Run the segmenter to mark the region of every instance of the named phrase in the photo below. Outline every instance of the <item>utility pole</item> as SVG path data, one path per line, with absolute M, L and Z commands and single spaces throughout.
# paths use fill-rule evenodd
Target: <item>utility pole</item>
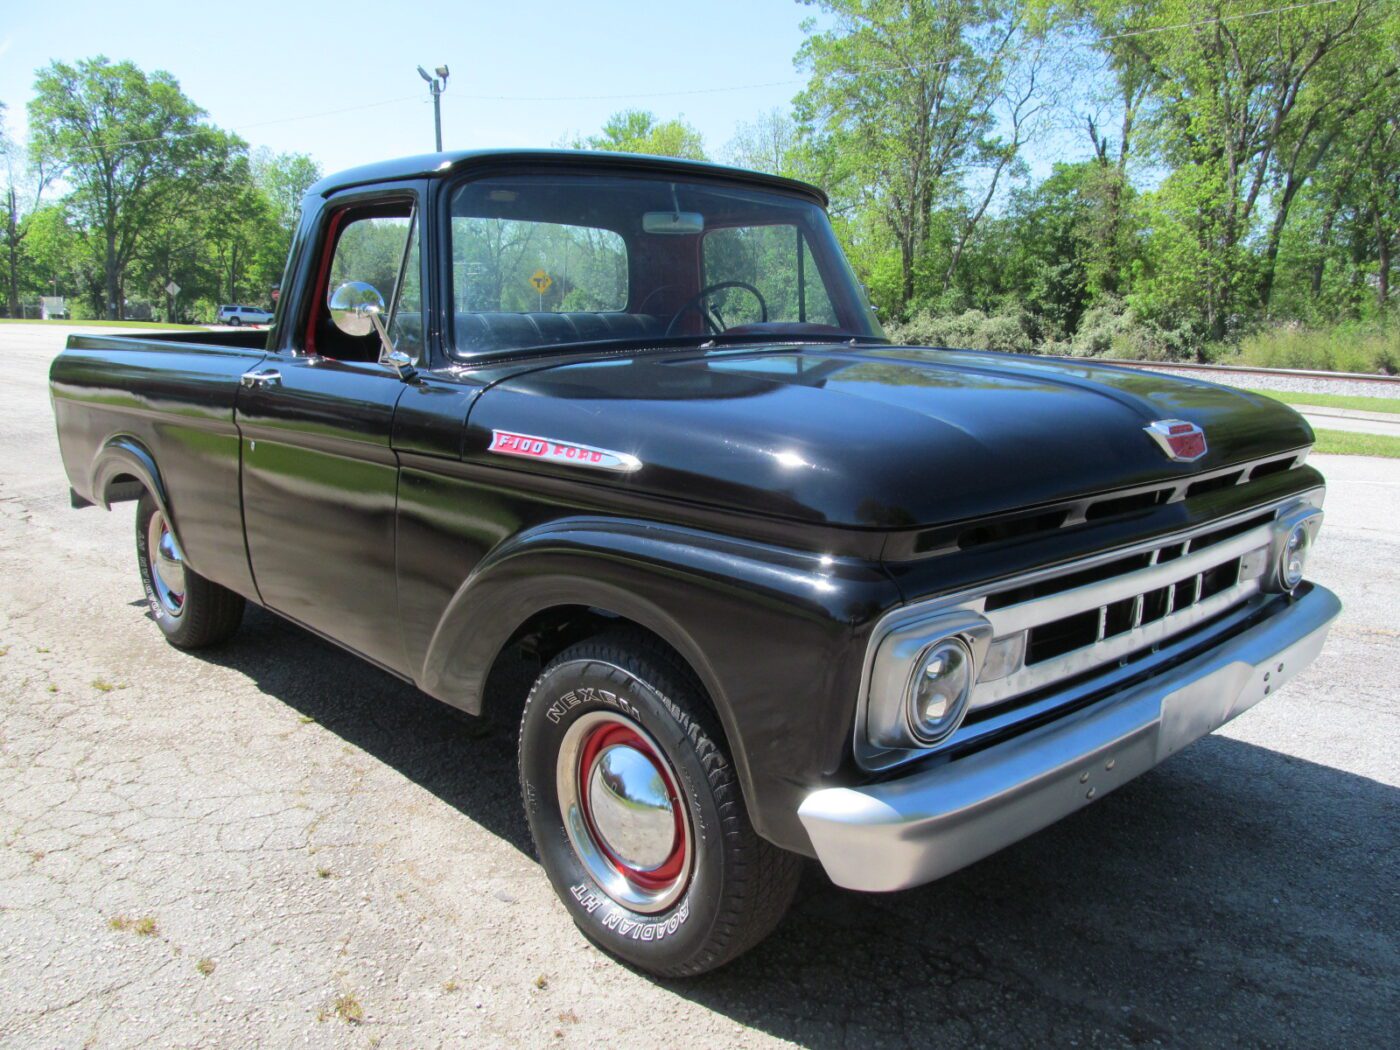
M 445 64 L 439 66 L 434 70 L 435 76 L 430 74 L 421 66 L 417 67 L 418 74 L 428 83 L 434 106 L 435 138 L 436 152 L 442 152 L 441 104 L 440 99 L 445 87 L 449 72 L 448 68 Z

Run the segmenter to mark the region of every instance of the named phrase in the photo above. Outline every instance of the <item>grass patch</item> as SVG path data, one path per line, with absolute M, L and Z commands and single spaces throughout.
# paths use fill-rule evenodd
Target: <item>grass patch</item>
M 332 871 L 329 867 L 321 866 L 316 869 L 317 876 L 321 879 L 328 879 L 332 875 Z
M 135 920 L 125 915 L 118 915 L 109 920 L 109 927 L 115 931 L 124 932 L 133 932 L 140 936 L 147 937 L 155 936 L 158 932 L 158 925 L 155 918 L 149 915 Z
M 1314 451 L 1323 454 L 1373 456 L 1400 459 L 1400 437 L 1334 430 L 1315 430 L 1316 441 Z
M 206 957 L 199 960 L 196 964 L 196 970 L 203 976 L 208 977 L 214 972 L 216 965 L 212 959 Z
M 96 319 L 82 320 L 53 320 L 0 318 L 0 324 L 25 324 L 32 325 L 82 327 L 126 327 L 135 329 L 158 330 L 188 330 L 207 331 L 209 326 L 143 321 L 112 321 Z
M 1381 327 L 1357 325 L 1342 325 L 1325 329 L 1312 329 L 1286 324 L 1244 337 L 1236 353 L 1217 358 L 1215 363 L 1275 368 L 1349 372 L 1373 374 L 1395 374 L 1400 371 L 1400 326 Z
M 126 688 L 125 684 L 118 683 L 114 683 L 102 678 L 97 678 L 90 683 L 93 688 L 103 693 L 107 693 L 112 691 Z
M 1269 397 L 1291 405 L 1340 408 L 1363 411 L 1393 414 L 1400 414 L 1400 398 L 1392 398 L 1368 396 L 1307 393 L 1287 391 L 1253 389 L 1248 392 Z
M 337 997 L 333 1006 L 334 1014 L 347 1024 L 358 1025 L 363 1023 L 365 1015 L 362 1005 L 354 995 L 347 994 Z

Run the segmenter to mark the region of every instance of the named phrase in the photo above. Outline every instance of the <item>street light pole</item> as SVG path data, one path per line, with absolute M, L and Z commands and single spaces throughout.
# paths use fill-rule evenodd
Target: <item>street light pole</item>
M 420 76 L 428 83 L 434 106 L 435 137 L 436 151 L 442 152 L 441 106 L 440 101 L 441 95 L 445 88 L 449 72 L 448 68 L 445 64 L 439 66 L 434 70 L 435 76 L 430 74 L 421 66 L 417 67 Z

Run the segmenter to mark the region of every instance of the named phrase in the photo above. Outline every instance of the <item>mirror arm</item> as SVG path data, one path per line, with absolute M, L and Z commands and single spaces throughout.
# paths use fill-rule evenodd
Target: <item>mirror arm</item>
M 399 378 L 406 381 L 414 377 L 416 371 L 408 354 L 396 349 L 382 317 L 380 309 L 365 309 L 381 341 L 380 363 L 395 370 Z

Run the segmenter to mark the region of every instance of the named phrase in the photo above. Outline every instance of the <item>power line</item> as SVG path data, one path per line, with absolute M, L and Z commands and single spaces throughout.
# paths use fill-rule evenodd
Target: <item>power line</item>
M 658 92 L 644 91 L 617 94 L 533 96 L 465 94 L 458 96 L 476 101 L 526 103 L 551 102 L 624 101 L 639 99 L 684 97 L 755 90 L 806 83 L 809 78 L 801 77 L 772 81 Z M 1072 51 L 1106 42 L 1287 13 L 1338 4 L 1342 0 L 1309 0 L 1285 6 L 1224 15 L 1166 26 L 1150 27 L 1101 36 L 1092 41 L 1070 43 L 1047 51 Z M 418 95 L 408 95 L 340 108 L 243 124 L 224 129 L 233 132 L 285 123 L 345 114 L 419 99 Z M 851 71 L 835 71 L 832 76 L 847 77 L 870 73 L 938 68 L 956 62 L 958 57 L 927 62 L 887 66 L 873 66 Z M 192 131 L 119 142 L 76 146 L 78 150 L 116 149 L 197 135 L 215 126 L 206 125 Z
M 802 77 L 774 81 L 660 92 L 654 91 L 598 95 L 528 96 L 469 94 L 459 96 L 478 101 L 517 102 L 620 101 L 642 98 L 678 97 L 751 90 L 805 83 L 809 78 Z M 1077 42 L 1043 49 L 1047 51 L 1072 51 L 1100 43 L 1187 29 L 1200 28 L 1214 24 L 1255 18 L 1338 4 L 1342 0 L 1311 0 L 1276 8 L 1225 15 L 1167 26 L 1150 27 L 1101 36 L 1090 42 Z M 870 66 L 851 71 L 837 70 L 828 75 L 837 77 L 848 77 L 871 73 L 938 68 L 961 60 L 954 58 L 887 66 Z
M 338 115 L 410 101 L 421 101 L 416 94 L 360 104 L 353 106 L 243 124 L 227 128 L 220 128 L 216 125 L 202 125 L 191 131 L 170 133 L 143 139 L 127 140 L 113 143 L 85 144 L 71 147 L 76 150 L 111 150 L 194 136 L 210 130 L 223 130 L 232 132 L 278 124 Z

